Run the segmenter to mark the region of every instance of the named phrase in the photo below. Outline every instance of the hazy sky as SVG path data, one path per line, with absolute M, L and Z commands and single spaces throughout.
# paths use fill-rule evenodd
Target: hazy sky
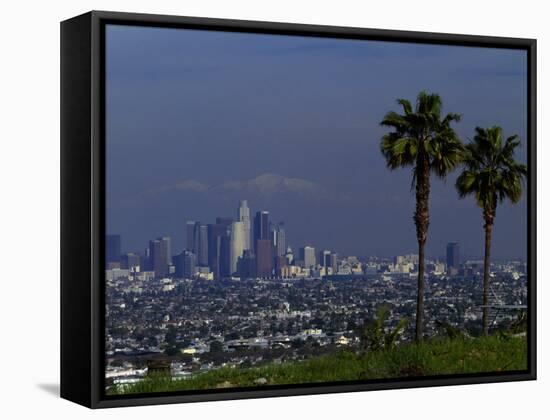
M 216 216 L 235 216 L 239 199 L 248 199 L 252 211 L 269 210 L 273 221 L 285 221 L 288 242 L 294 249 L 307 243 L 346 255 L 372 255 L 387 256 L 415 252 L 417 246 L 413 221 L 414 195 L 410 189 L 411 169 L 388 171 L 378 146 L 385 129 L 378 125 L 386 111 L 398 109 L 396 98 L 414 100 L 420 89 L 441 94 L 445 112 L 460 112 L 464 119 L 455 127 L 464 142 L 471 138 L 475 126 L 501 125 L 506 136 L 518 134 L 523 142 L 517 158 L 526 162 L 527 108 L 527 57 L 525 51 L 319 38 L 109 25 L 106 34 L 107 128 L 107 232 L 121 234 L 123 250 L 144 250 L 150 237 L 172 236 L 174 253 L 183 248 L 186 219 L 213 223 Z M 436 257 L 444 254 L 447 241 L 459 241 L 462 255 L 479 256 L 483 251 L 482 216 L 472 197 L 460 200 L 454 188 L 455 172 L 444 182 L 433 179 L 428 254 Z M 517 205 L 503 204 L 498 208 L 492 252 L 495 258 L 526 257 L 526 197 Z

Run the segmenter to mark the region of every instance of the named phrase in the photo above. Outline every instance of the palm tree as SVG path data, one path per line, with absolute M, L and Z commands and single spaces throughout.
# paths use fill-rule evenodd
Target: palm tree
M 521 144 L 518 135 L 508 137 L 503 143 L 502 128 L 497 126 L 485 129 L 477 127 L 473 141 L 466 145 L 463 164 L 465 168 L 456 181 L 456 187 L 461 198 L 471 194 L 474 195 L 478 206 L 482 209 L 484 222 L 485 238 L 484 272 L 483 285 L 483 334 L 488 336 L 489 324 L 489 311 L 488 302 L 490 274 L 490 256 L 491 244 L 494 222 L 498 202 L 508 199 L 513 203 L 517 203 L 520 199 L 522 194 L 522 182 L 527 173 L 526 165 L 518 163 L 514 160 L 515 149 Z
M 442 102 L 440 96 L 423 91 L 418 94 L 414 110 L 409 100 L 398 99 L 398 104 L 403 108 L 403 115 L 393 111 L 388 112 L 381 122 L 382 126 L 394 128 L 391 132 L 383 136 L 381 140 L 381 150 L 386 159 L 387 166 L 391 171 L 401 167 L 413 166 L 411 188 L 416 190 L 416 208 L 414 213 L 419 257 L 415 341 L 421 341 L 423 337 L 425 249 L 429 223 L 429 210 L 430 176 L 432 172 L 438 177 L 443 178 L 458 165 L 461 159 L 463 147 L 455 132 L 451 127 L 451 123 L 460 121 L 460 115 L 451 113 L 442 118 L 441 114 Z

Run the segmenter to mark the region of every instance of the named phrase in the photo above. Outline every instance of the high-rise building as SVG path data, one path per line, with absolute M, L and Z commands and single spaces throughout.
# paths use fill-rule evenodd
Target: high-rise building
M 189 249 L 197 256 L 199 265 L 206 266 L 208 263 L 208 226 L 200 222 L 194 222 L 194 225 L 192 239 L 193 246 Z M 189 233 L 188 239 L 191 240 L 190 235 Z
M 265 211 L 258 211 L 254 218 L 254 246 L 256 250 L 256 255 L 258 254 L 257 249 L 257 240 L 270 240 L 269 229 L 270 228 L 269 223 L 269 212 Z
M 238 214 L 238 221 L 243 223 L 244 234 L 245 238 L 244 249 L 247 250 L 251 249 L 251 230 L 250 211 L 246 200 L 241 200 L 239 205 Z
M 231 227 L 230 246 L 230 265 L 229 270 L 231 275 L 237 271 L 237 265 L 238 259 L 242 256 L 245 249 L 245 227 L 243 222 L 237 221 L 232 223 Z
M 208 266 L 208 229 L 207 225 L 198 222 L 198 229 L 196 225 L 195 231 L 198 237 L 194 239 L 197 246 L 198 265 L 203 267 Z
M 238 268 L 238 274 L 240 278 L 252 278 L 256 277 L 256 259 L 253 250 L 245 250 L 242 258 L 240 258 L 237 264 Z
M 158 238 L 149 242 L 150 266 L 156 277 L 162 277 L 168 275 L 169 271 L 167 260 L 168 246 L 168 242 L 162 238 Z
M 220 278 L 221 271 L 220 270 L 220 259 L 222 247 L 222 237 L 226 237 L 230 235 L 230 230 L 228 226 L 224 224 L 220 224 L 208 224 L 208 265 L 215 279 Z
M 173 264 L 172 263 L 172 253 L 171 238 L 169 237 L 162 237 L 161 240 L 165 242 L 167 257 L 167 265 Z
M 197 269 L 197 259 L 196 254 L 192 253 L 193 252 L 186 251 L 184 257 L 183 268 L 184 266 L 184 277 L 187 278 L 192 278 L 196 276 L 198 270 Z
M 195 254 L 188 250 L 184 250 L 179 254 L 173 257 L 173 261 L 175 268 L 175 273 L 176 277 L 181 278 L 185 278 L 189 279 L 195 277 L 197 273 L 197 268 L 196 264 L 197 260 Z
M 453 268 L 458 269 L 460 265 L 460 256 L 459 243 L 457 242 L 451 242 L 447 244 L 446 255 L 447 264 L 447 268 Z
M 195 245 L 195 226 L 196 222 L 194 221 L 187 221 L 186 224 L 186 241 L 185 245 L 186 249 L 192 251 L 192 252 L 196 252 Z
M 284 226 L 285 225 L 281 222 L 271 226 L 271 236 L 273 244 L 273 253 L 275 257 L 280 256 L 284 256 L 286 252 L 286 239 Z
M 191 249 L 193 253 L 198 256 L 200 247 L 200 230 L 201 222 L 195 222 L 193 230 L 193 244 Z
M 171 251 L 172 253 L 171 238 L 167 236 L 158 238 L 163 244 L 163 248 L 165 249 L 166 255 L 166 263 L 168 266 L 172 264 Z
M 141 271 L 152 271 L 151 253 L 148 245 L 144 251 L 144 256 L 141 260 Z
M 185 250 L 180 253 L 173 256 L 172 259 L 172 263 L 174 267 L 174 275 L 178 278 L 184 278 L 184 262 Z
M 326 268 L 330 266 L 330 259 L 331 251 L 327 250 L 323 250 L 319 252 L 319 261 L 318 261 L 321 266 Z
M 122 256 L 122 268 L 125 269 L 135 270 L 139 267 L 141 271 L 140 257 L 141 256 L 135 253 L 127 253 Z
M 109 265 L 109 263 L 121 263 L 121 239 L 120 235 L 110 234 L 112 235 L 106 235 L 106 265 Z
M 256 254 L 256 273 L 258 277 L 271 277 L 272 273 L 272 245 L 271 240 L 267 239 L 257 239 L 256 242 L 257 253 Z
M 220 278 L 225 278 L 229 277 L 232 273 L 230 271 L 230 238 L 229 234 L 224 236 L 220 237 L 219 265 L 220 273 Z
M 337 254 L 335 253 L 331 253 L 330 256 L 330 262 L 328 266 L 328 267 L 332 268 L 332 273 L 335 274 L 337 273 L 338 269 L 338 263 Z
M 309 268 L 316 265 L 315 250 L 315 248 L 311 246 L 304 246 L 306 247 L 301 247 L 299 250 L 299 258 L 304 262 L 304 266 L 305 268 Z

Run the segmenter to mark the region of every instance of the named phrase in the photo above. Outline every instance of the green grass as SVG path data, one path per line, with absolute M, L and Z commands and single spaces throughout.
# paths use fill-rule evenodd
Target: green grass
M 467 340 L 432 339 L 419 345 L 409 344 L 400 346 L 390 351 L 360 354 L 349 351 L 341 351 L 331 355 L 313 358 L 302 362 L 291 362 L 280 364 L 271 364 L 254 368 L 223 368 L 197 375 L 188 379 L 172 379 L 168 377 L 159 377 L 147 378 L 134 384 L 118 386 L 108 390 L 109 395 L 214 389 L 219 388 L 262 386 L 392 378 L 455 374 L 461 374 L 523 370 L 527 369 L 527 346 L 525 338 L 492 336 Z M 267 381 L 265 385 L 258 385 L 255 381 L 262 377 Z

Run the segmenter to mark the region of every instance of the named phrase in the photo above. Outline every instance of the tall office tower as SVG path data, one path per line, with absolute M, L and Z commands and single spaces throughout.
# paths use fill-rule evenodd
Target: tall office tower
M 110 263 L 115 264 L 121 262 L 121 239 L 120 235 L 106 235 L 106 264 L 108 267 Z
M 184 256 L 183 266 L 184 270 L 184 277 L 187 278 L 192 278 L 196 276 L 197 272 L 197 258 L 195 253 L 189 251 L 185 251 Z
M 229 235 L 230 228 L 223 224 L 208 224 L 208 265 L 213 274 L 215 279 L 220 278 L 220 266 L 221 244 L 221 238 Z
M 286 252 L 286 238 L 285 234 L 284 223 L 280 222 L 279 223 L 271 226 L 271 234 L 273 245 L 273 251 L 274 257 L 284 256 Z
M 149 241 L 150 262 L 152 271 L 154 271 L 156 277 L 162 277 L 168 275 L 167 252 L 167 241 L 165 241 L 161 238 Z
M 122 268 L 125 269 L 129 269 L 135 271 L 139 268 L 141 270 L 142 270 L 140 262 L 140 257 L 138 254 L 134 253 L 127 253 L 122 256 Z
M 195 245 L 195 226 L 196 222 L 194 221 L 187 221 L 186 224 L 186 231 L 185 233 L 186 237 L 185 248 L 193 252 L 196 252 Z
M 240 258 L 237 264 L 238 268 L 238 274 L 240 278 L 252 278 L 256 277 L 256 259 L 253 250 L 245 250 L 242 258 Z
M 304 263 L 304 268 L 309 268 L 316 265 L 315 252 L 315 248 L 310 246 L 300 247 L 299 251 L 300 261 L 301 259 Z
M 198 242 L 196 239 L 197 247 L 198 261 L 198 265 L 204 267 L 208 266 L 208 229 L 207 225 L 199 224 L 199 228 L 195 230 L 198 232 Z
M 244 249 L 247 250 L 251 249 L 251 232 L 250 211 L 246 200 L 241 200 L 239 205 L 238 214 L 238 221 L 242 222 L 244 227 L 245 240 Z
M 332 273 L 335 274 L 338 272 L 338 265 L 337 254 L 335 253 L 331 253 L 330 256 L 330 262 L 328 266 L 328 267 L 332 268 Z
M 237 269 L 237 263 L 239 258 L 242 257 L 245 246 L 246 241 L 245 234 L 245 227 L 243 222 L 237 221 L 232 223 L 231 227 L 230 246 L 230 274 L 236 273 Z
M 220 236 L 219 266 L 220 274 L 220 278 L 225 278 L 229 277 L 232 273 L 230 271 L 230 236 L 228 235 Z
M 271 240 L 267 239 L 258 239 L 256 242 L 257 251 L 256 256 L 256 271 L 257 277 L 271 277 L 272 273 L 272 245 Z
M 214 274 L 214 278 L 218 279 L 229 276 L 229 270 L 230 258 L 229 254 L 230 250 L 230 245 L 231 225 L 233 222 L 233 217 L 216 217 L 217 232 L 215 245 L 209 246 L 209 249 L 215 247 L 216 253 L 214 259 L 211 259 L 209 254 L 208 259 L 216 271 L 212 270 Z
M 144 257 L 141 260 L 141 271 L 152 271 L 151 253 L 150 250 L 149 246 L 145 249 L 144 253 Z
M 191 250 L 197 257 L 197 259 L 200 252 L 200 228 L 202 224 L 200 221 L 196 221 L 194 225 L 193 232 L 193 244 Z
M 257 240 L 270 240 L 269 231 L 269 212 L 265 211 L 258 211 L 254 218 L 254 247 L 256 251 L 257 256 Z
M 172 259 L 172 263 L 175 269 L 174 274 L 177 278 L 184 278 L 184 262 L 185 250 L 180 253 L 173 256 Z
M 460 261 L 459 246 L 458 242 L 451 242 L 447 244 L 446 254 L 447 258 L 447 268 L 454 268 L 458 269 L 460 265 Z
M 189 279 L 195 277 L 197 272 L 196 265 L 196 255 L 188 250 L 184 250 L 179 254 L 173 257 L 173 261 L 175 268 L 175 273 L 176 277 Z
M 167 260 L 167 265 L 170 265 L 172 262 L 172 253 L 171 238 L 169 237 L 163 237 L 159 239 L 166 243 L 166 246 L 165 244 L 167 256 L 166 262 Z
M 324 250 L 319 252 L 319 264 L 323 267 L 329 267 L 330 265 L 330 259 L 331 251 L 327 250 Z

